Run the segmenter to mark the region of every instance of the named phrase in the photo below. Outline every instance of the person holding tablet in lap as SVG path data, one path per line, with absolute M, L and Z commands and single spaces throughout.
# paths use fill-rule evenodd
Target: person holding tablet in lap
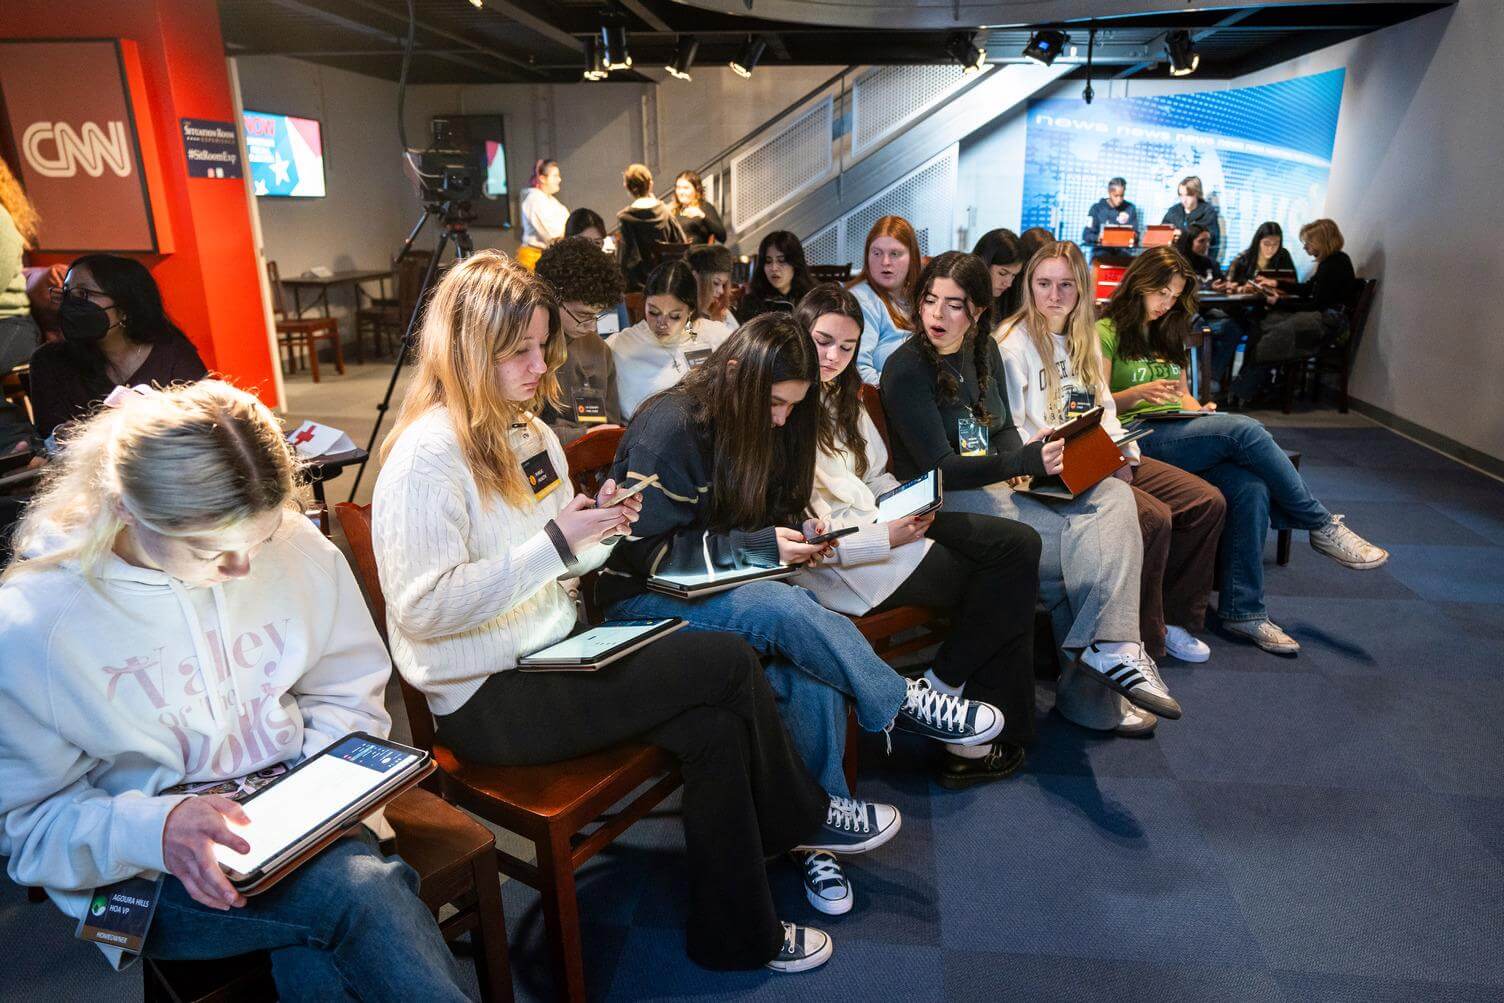
M 647 579 L 659 575 L 811 563 L 828 553 L 828 544 L 806 542 L 829 528 L 810 516 L 819 420 L 819 366 L 814 346 L 793 316 L 769 312 L 749 321 L 678 385 L 646 402 L 627 429 L 611 472 L 615 478 L 657 475 L 659 481 L 644 492 L 642 515 L 628 540 L 617 546 L 598 581 L 598 595 L 609 619 L 681 617 L 695 630 L 737 630 L 766 658 L 791 734 L 812 771 L 831 796 L 827 823 L 880 833 L 900 824 L 896 808 L 851 799 L 842 767 L 848 700 L 854 705 L 858 724 L 868 732 L 904 730 L 955 745 L 982 745 L 996 737 L 1005 722 L 996 707 L 944 693 L 925 679 L 906 680 L 878 657 L 850 619 L 819 604 L 811 592 L 780 581 L 757 581 L 689 600 L 648 590 Z M 819 896 L 806 884 L 812 902 Z
M 255 850 L 236 830 L 248 819 L 232 800 L 176 790 L 289 767 L 354 731 L 385 737 L 391 724 L 382 701 L 391 666 L 351 571 L 337 549 L 303 516 L 294 455 L 276 418 L 252 396 L 216 380 L 128 398 L 74 425 L 17 532 L 17 560 L 4 574 L 0 603 L 0 845 L 12 881 L 43 888 L 67 914 L 83 917 L 95 890 L 136 877 L 147 890 L 165 873 L 141 953 L 164 960 L 224 958 L 267 949 L 279 994 L 285 1000 L 329 999 L 330 986 L 365 999 L 463 1000 L 443 937 L 416 893 L 419 877 L 405 862 L 383 856 L 368 829 L 335 842 L 260 895 L 244 897 L 221 870 L 213 849 Z
M 1010 411 L 1003 364 L 995 342 L 976 326 L 993 300 L 987 267 L 973 255 L 949 251 L 931 260 L 919 278 L 912 337 L 894 353 L 883 373 L 882 396 L 889 423 L 895 475 L 902 479 L 939 467 L 945 480 L 945 510 L 1015 518 L 1037 530 L 1043 542 L 1039 573 L 1041 597 L 1052 614 L 1063 667 L 1055 707 L 1069 720 L 1090 728 L 1141 736 L 1156 727 L 1156 715 L 1179 717 L 1180 711 L 1139 642 L 1139 586 L 1143 550 L 1131 493 L 1124 483 L 1110 477 L 1071 501 L 1048 500 L 1013 489 L 1025 478 L 1059 474 L 1063 468 L 1063 440 L 1045 441 L 1046 428 L 1024 444 Z
M 597 498 L 572 496 L 564 453 L 554 433 L 536 415 L 544 401 L 557 396 L 556 374 L 564 355 L 559 306 L 546 284 L 497 251 L 483 251 L 455 265 L 436 287 L 420 333 L 417 370 L 387 444 L 373 504 L 373 536 L 397 669 L 426 696 L 436 718 L 438 738 L 465 760 L 499 766 L 553 763 L 632 740 L 659 745 L 678 758 L 684 781 L 683 810 L 690 879 L 687 949 L 691 959 L 709 968 L 809 969 L 831 956 L 826 934 L 776 919 L 763 856 L 803 847 L 860 851 L 882 840 L 824 826 L 829 798 L 799 762 L 754 652 L 735 635 L 679 631 L 594 672 L 517 672 L 518 658 L 545 649 L 577 631 L 575 603 L 564 581 L 600 566 L 612 552 L 603 539 L 619 536 L 637 520 L 640 496 L 611 505 L 617 482 L 607 481 Z
M 1221 586 L 1217 612 L 1222 628 L 1272 653 L 1292 655 L 1301 650 L 1298 642 L 1268 618 L 1263 587 L 1263 550 L 1269 526 L 1309 530 L 1312 548 L 1351 569 L 1374 569 L 1387 561 L 1388 553 L 1357 535 L 1315 498 L 1297 471 L 1263 425 L 1249 416 L 1209 413 L 1197 418 L 1156 421 L 1153 434 L 1140 441 L 1145 454 L 1200 476 L 1220 490 L 1226 499 L 1227 525 L 1217 557 Z M 1171 248 L 1154 248 L 1133 260 L 1098 323 L 1107 376 L 1115 400 L 1126 415 L 1167 408 L 1195 412 L 1215 412 L 1215 404 L 1201 405 L 1188 390 L 1184 371 L 1185 351 L 1183 337 L 1195 312 L 1193 273 L 1181 256 Z M 1173 387 L 1166 391 L 1164 373 L 1173 372 Z

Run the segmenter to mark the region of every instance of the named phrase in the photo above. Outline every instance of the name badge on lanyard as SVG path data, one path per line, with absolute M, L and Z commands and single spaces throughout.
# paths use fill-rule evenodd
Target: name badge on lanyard
M 1091 410 L 1095 405 L 1095 391 L 1073 389 L 1066 392 L 1064 403 L 1064 415 L 1066 420 L 1072 419 Z
M 601 395 L 583 392 L 575 394 L 575 417 L 578 424 L 603 424 L 607 422 L 608 417 L 604 409 L 604 401 Z
M 958 445 L 961 456 L 988 456 L 990 435 L 990 429 L 985 425 L 981 424 L 971 417 L 962 417 L 957 419 L 958 431 Z
M 559 487 L 560 479 L 546 448 L 545 448 L 522 462 L 522 469 L 535 498 L 541 500 Z
M 92 893 L 86 910 L 77 927 L 75 936 L 80 939 L 118 948 L 132 954 L 139 954 L 145 941 L 161 892 L 163 878 L 159 875 L 155 880 L 137 877 L 96 888 Z

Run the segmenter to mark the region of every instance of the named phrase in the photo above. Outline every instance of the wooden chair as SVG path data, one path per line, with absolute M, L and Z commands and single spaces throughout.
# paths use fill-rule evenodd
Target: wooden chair
M 584 975 L 575 871 L 663 801 L 681 782 L 674 759 L 660 748 L 634 743 L 542 767 L 495 767 L 466 764 L 435 739 L 435 725 L 424 696 L 398 677 L 415 744 L 432 750 L 440 766 L 439 777 L 444 797 L 501 827 L 524 836 L 535 844 L 537 865 L 497 848 L 499 870 L 538 890 L 553 955 L 556 995 L 567 1000 L 584 1000 Z M 370 507 L 341 502 L 336 509 L 376 622 L 385 625 L 385 608 L 370 537 Z M 589 477 L 600 477 L 602 472 L 584 468 L 584 456 L 604 454 L 605 442 L 620 437 L 620 429 L 599 429 L 571 444 L 571 473 L 582 490 Z M 618 810 L 608 818 L 600 817 L 615 805 Z M 594 822 L 600 824 L 589 833 L 582 831 Z M 584 448 L 577 443 L 595 436 Z
M 456 912 L 439 921 L 440 932 L 450 941 L 469 932 L 483 1003 L 509 1003 L 513 998 L 494 837 L 489 830 L 427 790 L 416 788 L 393 800 L 385 813 L 397 835 L 397 851 L 420 875 L 419 897 L 437 915 L 442 906 L 455 905 Z M 267 952 L 254 953 L 209 961 L 161 961 L 145 958 L 141 964 L 145 1003 L 238 1003 L 242 1001 L 269 1001 L 277 999 Z M 401 964 L 400 945 L 393 945 L 393 964 Z
M 424 250 L 413 250 L 395 265 L 397 298 L 388 300 L 372 299 L 371 304 L 356 311 L 355 332 L 357 362 L 364 362 L 364 334 L 370 331 L 374 355 L 381 357 L 388 355 L 390 343 L 400 344 L 410 321 L 418 307 L 423 277 L 431 259 L 431 252 Z
M 634 325 L 641 322 L 645 316 L 645 294 L 641 292 L 626 292 L 624 300 L 628 313 L 629 323 Z
M 289 368 L 295 368 L 299 351 L 307 351 L 312 380 L 315 384 L 320 381 L 318 359 L 318 343 L 323 340 L 332 343 L 337 373 L 343 375 L 344 368 L 338 320 L 331 317 L 287 317 L 278 265 L 270 259 L 267 263 L 267 273 L 272 296 L 275 325 L 279 346 L 289 351 Z
M 841 265 L 827 264 L 813 265 L 809 266 L 811 274 L 817 283 L 835 282 L 843 284 L 847 283 L 851 278 L 852 268 L 851 263 Z
M 1310 375 L 1311 399 L 1315 403 L 1320 389 L 1322 375 L 1329 373 L 1335 374 L 1338 382 L 1338 407 L 1340 413 L 1347 413 L 1349 377 L 1376 297 L 1378 279 L 1360 279 L 1358 289 L 1349 313 L 1348 331 L 1346 338 L 1335 344 L 1323 347 L 1312 362 Z

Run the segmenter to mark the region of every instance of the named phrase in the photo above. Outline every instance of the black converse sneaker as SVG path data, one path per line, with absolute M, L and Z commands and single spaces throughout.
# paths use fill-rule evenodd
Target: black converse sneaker
M 778 972 L 793 973 L 811 970 L 824 964 L 832 956 L 833 946 L 830 936 L 819 930 L 783 921 L 784 940 L 776 957 L 766 963 L 766 967 Z
M 812 851 L 796 851 L 791 855 L 803 870 L 803 882 L 808 900 L 814 908 L 828 915 L 841 915 L 849 912 L 854 904 L 854 897 L 852 889 L 837 858 L 826 850 Z
M 1182 716 L 1181 706 L 1168 692 L 1155 663 L 1139 645 L 1134 645 L 1128 655 L 1101 651 L 1094 642 L 1079 656 L 1080 664 L 1106 685 L 1135 705 L 1160 717 L 1175 720 Z
M 879 847 L 896 835 L 901 825 L 901 816 L 895 806 L 835 796 L 831 796 L 826 819 L 813 841 L 796 848 L 796 852 L 821 850 L 834 853 L 860 853 Z
M 927 679 L 907 679 L 908 689 L 906 698 L 890 728 L 961 746 L 979 745 L 990 741 L 1000 733 L 1004 725 L 1003 713 L 990 704 L 960 698 L 942 693 L 932 687 Z

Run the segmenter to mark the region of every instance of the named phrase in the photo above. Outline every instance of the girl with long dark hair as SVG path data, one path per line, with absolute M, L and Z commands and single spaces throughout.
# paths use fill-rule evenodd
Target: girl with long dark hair
M 849 618 L 820 605 L 809 591 L 780 581 L 757 581 L 695 599 L 672 597 L 647 590 L 647 577 L 672 572 L 703 574 L 723 569 L 807 564 L 828 554 L 829 545 L 806 542 L 826 529 L 823 521 L 809 516 L 820 420 L 818 359 L 812 342 L 792 316 L 769 313 L 748 322 L 678 385 L 646 402 L 629 426 L 611 472 L 616 479 L 657 474 L 659 481 L 645 491 L 642 515 L 628 540 L 617 547 L 600 578 L 597 592 L 609 618 L 682 617 L 695 629 L 739 631 L 766 658 L 790 731 L 812 771 L 832 796 L 827 821 L 875 838 L 899 825 L 896 809 L 852 800 L 842 767 L 848 701 L 853 703 L 858 723 L 866 731 L 907 731 L 956 745 L 982 745 L 996 737 L 1005 722 L 996 707 L 942 693 L 925 680 L 906 680 L 880 659 Z
M 31 401 L 39 434 L 49 437 L 59 425 L 83 415 L 118 386 L 196 381 L 206 376 L 206 367 L 192 344 L 167 314 L 158 288 L 147 267 L 133 259 L 104 254 L 89 254 L 73 261 L 60 292 L 60 314 L 64 341 L 41 346 L 31 358 Z
M 1389 554 L 1358 536 L 1320 504 L 1264 426 L 1249 416 L 1209 413 L 1202 417 L 1157 423 L 1153 434 L 1140 441 L 1143 454 L 1200 476 L 1220 490 L 1226 501 L 1226 527 L 1217 556 L 1220 586 L 1218 616 L 1223 628 L 1273 653 L 1294 655 L 1301 649 L 1298 642 L 1268 618 L 1263 587 L 1263 549 L 1269 526 L 1309 530 L 1313 548 L 1351 569 L 1367 569 L 1383 565 Z M 1185 375 L 1185 336 L 1195 309 L 1189 267 L 1172 248 L 1155 248 L 1135 259 L 1114 293 L 1097 328 L 1103 352 L 1106 377 L 1117 405 L 1127 414 L 1154 407 L 1213 412 L 1216 405 L 1203 405 L 1190 394 Z
M 1246 249 L 1234 258 L 1227 271 L 1227 281 L 1237 292 L 1255 292 L 1262 290 L 1254 281 L 1262 271 L 1295 271 L 1295 265 L 1288 249 L 1284 246 L 1282 228 L 1278 222 L 1266 221 L 1257 227 Z
M 700 287 L 694 272 L 686 261 L 668 261 L 655 268 L 644 285 L 644 319 L 608 338 L 617 372 L 618 391 L 623 415 L 630 419 L 645 399 L 673 385 L 709 358 L 711 352 L 731 334 L 725 324 L 705 318 L 699 311 Z
M 1027 262 L 1023 246 L 1018 236 L 1008 229 L 1000 228 L 986 232 L 977 242 L 972 251 L 988 268 L 992 287 L 992 302 L 981 322 L 981 329 L 991 331 L 1007 316 L 1017 310 L 1020 288 L 1016 281 Z
M 1143 552 L 1131 490 L 1111 477 L 1071 501 L 1047 500 L 1020 490 L 1028 478 L 1059 474 L 1063 468 L 1063 441 L 1045 441 L 1049 429 L 1041 429 L 1024 443 L 1010 406 L 1011 391 L 996 342 L 977 325 L 992 296 L 988 272 L 976 256 L 948 251 L 932 259 L 919 279 L 912 337 L 893 355 L 883 373 L 882 396 L 889 423 L 895 475 L 904 480 L 938 467 L 945 480 L 945 509 L 1017 519 L 1037 530 L 1043 542 L 1039 574 L 1041 598 L 1052 615 L 1063 668 L 1056 704 L 1063 716 L 1086 727 L 1142 735 L 1155 727 L 1155 713 L 1177 718 L 1180 712 L 1139 643 L 1139 589 Z
M 815 284 L 799 239 L 791 231 L 781 230 L 767 234 L 761 241 L 748 284 L 748 292 L 737 309 L 737 315 L 743 322 L 761 314 L 771 312 L 792 313 L 796 305 Z

